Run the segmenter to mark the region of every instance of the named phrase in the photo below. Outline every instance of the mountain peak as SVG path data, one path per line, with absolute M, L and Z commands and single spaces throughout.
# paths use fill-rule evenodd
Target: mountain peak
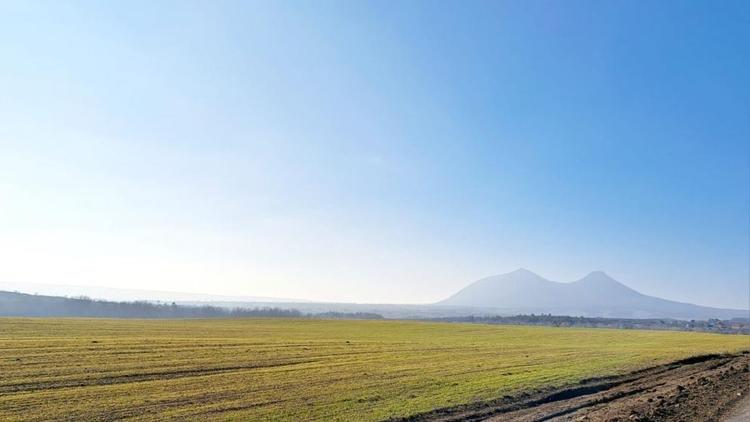
M 536 276 L 537 274 L 525 268 L 518 268 L 517 270 L 513 271 L 510 273 L 508 274 L 519 274 L 530 275 L 534 275 Z
M 508 273 L 507 273 L 492 277 L 493 279 L 497 279 L 514 280 L 527 282 L 536 281 L 548 281 L 536 273 L 535 273 L 525 268 L 520 268 L 516 270 Z
M 602 271 L 593 271 L 578 281 L 573 283 L 582 287 L 600 289 L 617 289 L 623 291 L 636 292 L 627 286 L 611 277 Z
M 601 280 L 612 281 L 616 281 L 611 277 L 604 272 L 605 271 L 598 270 L 596 271 L 592 271 L 581 280 L 595 280 L 599 281 Z

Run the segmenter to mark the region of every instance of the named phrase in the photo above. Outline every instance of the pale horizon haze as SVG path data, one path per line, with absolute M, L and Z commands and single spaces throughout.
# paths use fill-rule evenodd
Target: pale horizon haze
M 429 303 L 444 299 L 476 279 L 525 267 L 553 281 L 574 281 L 597 269 L 644 294 L 709 306 L 748 309 L 750 300 L 750 2 L 477 1 L 471 2 L 229 1 L 23 2 L 0 2 L 0 283 L 35 283 L 371 303 Z

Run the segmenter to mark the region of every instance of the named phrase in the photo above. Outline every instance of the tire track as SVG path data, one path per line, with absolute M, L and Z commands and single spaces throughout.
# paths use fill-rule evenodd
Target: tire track
M 454 422 L 459 421 L 479 421 L 506 422 L 634 420 L 647 421 L 669 421 L 673 420 L 690 421 L 716 420 L 744 396 L 750 393 L 750 355 L 746 352 L 738 355 L 710 355 L 698 356 L 616 377 L 597 378 L 581 381 L 581 385 L 545 390 L 505 397 L 495 400 L 442 409 L 392 421 L 408 422 L 427 421 Z

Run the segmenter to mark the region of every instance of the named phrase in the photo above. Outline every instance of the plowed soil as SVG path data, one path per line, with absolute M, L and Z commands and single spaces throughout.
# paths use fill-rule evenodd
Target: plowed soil
M 738 404 L 744 402 L 750 392 L 750 354 L 746 353 L 735 355 L 709 355 L 696 357 L 631 373 L 625 376 L 583 381 L 578 385 L 552 390 L 541 390 L 512 397 L 508 396 L 497 400 L 438 410 L 404 419 L 402 421 L 516 421 L 520 422 L 541 421 L 718 421 L 730 418 Z

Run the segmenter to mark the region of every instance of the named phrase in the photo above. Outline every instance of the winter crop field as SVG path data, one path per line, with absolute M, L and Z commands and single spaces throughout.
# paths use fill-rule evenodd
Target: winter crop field
M 728 352 L 750 347 L 748 337 L 680 332 L 500 326 L 392 321 L 345 321 L 273 319 L 158 320 L 4 318 L 0 320 L 0 420 L 38 420 L 61 419 L 91 420 L 136 417 L 147 419 L 167 418 L 261 420 L 378 420 L 411 415 L 437 408 L 488 399 L 540 387 L 575 383 L 585 378 L 621 373 L 699 354 Z

